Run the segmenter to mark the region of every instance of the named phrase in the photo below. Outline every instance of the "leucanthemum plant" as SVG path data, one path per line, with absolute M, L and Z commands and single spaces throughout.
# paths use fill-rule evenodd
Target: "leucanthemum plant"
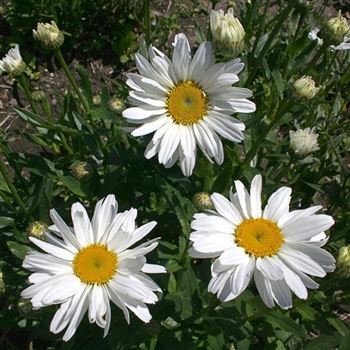
M 253 178 L 249 194 L 241 181 L 235 181 L 236 194 L 230 191 L 230 201 L 218 193 L 214 193 L 211 198 L 216 210 L 205 213 L 195 214 L 191 226 L 194 231 L 189 235 L 193 245 L 189 252 L 191 256 L 197 258 L 215 258 L 211 267 L 211 279 L 208 287 L 209 291 L 217 295 L 221 301 L 228 301 L 236 298 L 246 289 L 252 278 L 263 301 L 270 308 L 277 304 L 284 309 L 292 308 L 292 296 L 291 291 L 299 298 L 306 299 L 308 295 L 307 288 L 314 289 L 318 288 L 318 283 L 308 276 L 324 277 L 327 272 L 332 272 L 335 268 L 335 260 L 331 254 L 320 248 L 327 242 L 328 238 L 324 232 L 334 224 L 332 217 L 324 214 L 314 214 L 322 208 L 318 206 L 291 211 L 289 209 L 292 190 L 288 187 L 282 187 L 271 195 L 264 210 L 262 210 L 261 194 L 262 188 L 262 177 L 258 175 Z
M 158 154 L 158 161 L 166 167 L 172 167 L 178 160 L 182 171 L 185 176 L 191 176 L 196 160 L 196 151 L 197 145 L 210 161 L 212 157 L 218 164 L 222 164 L 224 157 L 223 147 L 219 135 L 233 142 L 241 142 L 244 138 L 245 124 L 230 115 L 234 113 L 250 113 L 255 111 L 255 104 L 247 99 L 253 95 L 249 89 L 231 86 L 239 81 L 238 75 L 245 65 L 238 58 L 225 63 L 215 63 L 211 42 L 202 42 L 192 59 L 190 46 L 186 36 L 182 33 L 175 36 L 172 60 L 151 45 L 148 52 L 149 61 L 140 54 L 135 54 L 136 65 L 140 74 L 128 73 L 127 85 L 132 89 L 129 94 L 129 102 L 134 106 L 125 110 L 123 115 L 129 122 L 142 125 L 133 130 L 131 134 L 136 137 L 154 133 L 152 139 L 145 150 L 145 157 L 149 159 Z
M 29 278 L 30 286 L 22 292 L 22 297 L 31 299 L 34 310 L 51 305 L 62 304 L 53 317 L 50 328 L 51 332 L 58 333 L 67 328 L 62 340 L 68 341 L 75 333 L 87 309 L 90 323 L 96 323 L 99 327 L 104 328 L 104 337 L 108 332 L 111 320 L 111 312 L 110 301 L 123 311 L 126 321 L 130 322 L 129 310 L 145 323 L 151 321 L 151 315 L 146 304 L 153 304 L 159 299 L 155 293 L 161 291 L 155 282 L 145 274 L 166 272 L 165 268 L 159 265 L 146 263 L 145 255 L 156 248 L 158 244 L 158 237 L 135 247 L 131 248 L 155 227 L 156 222 L 150 222 L 137 228 L 135 223 L 137 212 L 135 208 L 117 214 L 118 205 L 113 194 L 97 202 L 91 223 L 85 208 L 79 203 L 73 204 L 71 211 L 73 227 L 68 227 L 55 210 L 51 210 L 50 215 L 54 225 L 50 227 L 52 233 L 45 233 L 46 242 L 30 236 L 31 241 L 45 252 L 32 251 L 24 258 L 23 267 L 34 272 Z

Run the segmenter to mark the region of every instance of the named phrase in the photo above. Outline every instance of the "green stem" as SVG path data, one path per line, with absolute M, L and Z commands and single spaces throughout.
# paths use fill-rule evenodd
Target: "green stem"
M 27 79 L 23 73 L 19 78 L 19 81 L 20 85 L 25 93 L 25 94 L 33 112 L 33 113 L 38 114 L 36 107 L 32 98 L 31 92 L 29 87 Z
M 256 141 L 246 155 L 245 159 L 243 161 L 238 168 L 238 171 L 234 174 L 233 178 L 235 179 L 240 177 L 242 175 L 246 165 L 253 159 L 262 142 L 266 139 L 265 138 L 270 131 L 278 122 L 285 112 L 290 106 L 292 103 L 291 101 L 289 102 L 285 102 L 281 105 L 278 108 L 272 120 L 268 126 L 260 133 Z
M 11 181 L 4 163 L 3 164 L 3 160 L 0 159 L 0 171 L 15 200 L 16 200 L 21 209 L 24 213 L 27 213 L 27 209 L 25 205 Z
M 327 50 L 328 46 L 328 42 L 324 41 L 322 45 L 319 50 L 313 58 L 309 63 L 307 67 L 305 68 L 304 75 L 307 75 L 309 72 L 314 66 L 322 54 Z
M 295 5 L 297 0 L 291 0 L 288 5 L 280 15 L 280 18 L 271 32 L 266 42 L 257 58 L 255 62 L 256 62 L 251 73 L 248 77 L 246 84 L 248 86 L 251 84 L 254 79 L 257 72 L 260 67 L 260 65 L 263 61 L 263 59 L 269 48 L 272 42 L 276 37 L 277 33 L 279 32 Z
M 70 70 L 65 61 L 61 51 L 58 47 L 55 51 L 56 56 L 62 67 L 71 85 L 78 96 L 86 112 L 89 112 L 89 105 L 87 101 L 82 93 L 79 88 Z
M 293 158 L 291 156 L 288 162 L 284 167 L 283 165 L 281 170 L 274 179 L 274 183 L 278 184 L 281 180 L 282 178 L 288 171 L 293 162 Z
M 150 44 L 151 24 L 150 21 L 150 0 L 145 0 L 144 3 L 144 25 L 145 35 L 145 39 L 147 46 Z

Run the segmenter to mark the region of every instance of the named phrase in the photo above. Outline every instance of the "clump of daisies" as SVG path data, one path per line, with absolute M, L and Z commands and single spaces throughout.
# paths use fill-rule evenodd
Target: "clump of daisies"
M 130 322 L 129 310 L 144 322 L 149 322 L 152 317 L 146 304 L 153 304 L 159 299 L 154 292 L 161 291 L 154 281 L 148 277 L 146 273 L 161 273 L 166 272 L 163 266 L 147 263 L 145 255 L 156 248 L 159 237 L 137 246 L 134 245 L 149 233 L 157 223 L 153 221 L 136 228 L 137 209 L 132 209 L 118 213 L 118 206 L 113 194 L 97 202 L 91 222 L 84 207 L 79 203 L 73 204 L 71 210 L 73 227 L 68 227 L 55 210 L 51 210 L 50 215 L 54 225 L 50 227 L 51 233 L 45 233 L 46 242 L 30 236 L 30 240 L 44 252 L 32 251 L 24 258 L 23 267 L 34 272 L 28 277 L 31 285 L 22 292 L 22 297 L 30 299 L 34 309 L 40 308 L 51 305 L 61 304 L 52 321 L 50 327 L 51 332 L 58 333 L 67 328 L 62 340 L 68 341 L 75 333 L 86 311 L 90 322 L 104 328 L 104 336 L 108 333 L 111 320 L 111 312 L 110 301 L 123 311 L 126 321 Z
M 135 57 L 136 65 L 140 74 L 128 73 L 127 85 L 132 89 L 129 93 L 129 103 L 134 106 L 123 111 L 123 116 L 132 124 L 140 125 L 130 133 L 136 137 L 153 134 L 152 138 L 145 151 L 145 156 L 148 160 L 158 154 L 158 162 L 169 168 L 179 161 L 182 172 L 186 177 L 191 175 L 196 162 L 197 146 L 211 162 L 212 157 L 218 164 L 222 164 L 224 159 L 223 145 L 218 135 L 233 142 L 241 142 L 244 138 L 245 124 L 230 115 L 234 113 L 250 113 L 255 111 L 255 104 L 247 99 L 253 95 L 249 89 L 231 86 L 239 81 L 238 75 L 245 65 L 238 58 L 225 63 L 215 63 L 210 42 L 203 42 L 192 58 L 189 42 L 184 34 L 179 34 L 175 36 L 172 60 L 151 45 L 148 51 L 148 60 L 138 52 Z
M 323 277 L 335 269 L 335 260 L 331 254 L 321 248 L 328 240 L 325 232 L 335 223 L 331 216 L 323 214 L 316 214 L 322 206 L 316 206 L 305 209 L 290 211 L 289 207 L 292 190 L 288 187 L 282 187 L 271 195 L 264 209 L 261 201 L 262 177 L 258 175 L 253 178 L 249 193 L 240 180 L 235 182 L 236 194 L 231 190 L 229 200 L 218 193 L 214 193 L 211 197 L 215 210 L 204 213 L 195 214 L 191 226 L 194 231 L 190 234 L 190 240 L 194 243 L 189 253 L 192 257 L 214 259 L 211 268 L 211 279 L 208 287 L 209 291 L 217 295 L 221 301 L 229 301 L 239 296 L 253 279 L 263 302 L 269 307 L 273 307 L 275 303 L 284 309 L 292 308 L 292 292 L 301 299 L 306 299 L 308 295 L 307 288 L 316 289 L 320 285 L 309 276 Z

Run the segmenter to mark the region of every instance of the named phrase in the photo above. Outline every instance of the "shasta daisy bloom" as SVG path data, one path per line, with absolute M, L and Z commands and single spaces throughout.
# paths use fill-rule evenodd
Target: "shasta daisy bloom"
M 5 56 L 0 61 L 0 70 L 5 72 L 9 74 L 9 75 L 13 77 L 17 77 L 21 75 L 24 71 L 26 66 L 25 63 L 22 58 L 19 49 L 19 45 L 16 44 L 14 48 L 11 48 Z
M 208 287 L 209 291 L 216 294 L 221 301 L 229 301 L 240 295 L 247 287 L 252 278 L 263 301 L 268 307 L 273 307 L 275 303 L 284 309 L 292 307 L 292 292 L 302 299 L 306 299 L 308 294 L 307 288 L 316 289 L 319 285 L 308 275 L 322 277 L 335 269 L 335 260 L 331 254 L 320 248 L 328 241 L 324 231 L 329 229 L 334 223 L 331 216 L 322 214 L 316 215 L 322 206 L 316 206 L 305 209 L 289 211 L 289 205 L 291 197 L 291 189 L 283 186 L 271 195 L 264 210 L 262 210 L 261 196 L 262 182 L 261 175 L 254 176 L 249 193 L 240 181 L 235 181 L 236 194 L 230 191 L 230 200 L 217 193 L 212 194 L 212 200 L 216 210 L 205 213 L 195 214 L 191 226 L 194 231 L 189 235 L 193 245 L 190 251 L 190 255 L 197 258 L 215 258 L 211 267 L 212 277 Z
M 123 111 L 123 116 L 132 123 L 141 125 L 131 132 L 132 136 L 141 136 L 152 133 L 154 134 L 145 151 L 145 157 L 148 159 L 158 154 L 159 163 L 171 168 L 179 159 L 181 170 L 185 176 L 190 176 L 195 165 L 197 145 L 209 160 L 213 158 L 220 165 L 223 161 L 224 157 L 222 144 L 219 135 L 233 142 L 241 142 L 244 137 L 243 132 L 245 128 L 243 123 L 230 115 L 234 113 L 249 113 L 255 111 L 255 104 L 247 99 L 252 96 L 251 90 L 231 86 L 239 81 L 238 75 L 245 65 L 238 59 L 233 60 L 226 63 L 215 63 L 210 42 L 202 42 L 192 59 L 189 42 L 184 34 L 179 34 L 175 37 L 172 60 L 150 45 L 149 52 L 149 61 L 140 54 L 136 54 L 135 58 L 137 67 L 140 74 L 128 74 L 127 85 L 132 89 L 129 93 L 129 102 L 134 106 Z
M 52 233 L 46 233 L 46 242 L 30 236 L 31 241 L 45 252 L 32 251 L 24 258 L 23 267 L 35 272 L 29 277 L 30 286 L 22 292 L 22 297 L 31 299 L 32 304 L 35 309 L 54 304 L 62 304 L 53 318 L 50 327 L 51 332 L 56 333 L 60 332 L 67 327 L 63 340 L 67 341 L 74 335 L 81 320 L 87 310 L 90 323 L 95 323 L 104 329 L 104 336 L 108 333 L 111 320 L 110 300 L 122 310 L 128 323 L 130 322 L 129 310 L 144 322 L 148 322 L 152 319 L 146 304 L 154 304 L 158 299 L 154 291 L 162 291 L 145 273 L 161 273 L 166 271 L 163 266 L 146 263 L 145 255 L 157 247 L 157 238 L 132 248 L 133 245 L 147 235 L 157 225 L 154 221 L 136 228 L 135 220 L 137 215 L 137 210 L 132 208 L 126 212 L 117 213 L 117 203 L 113 194 L 97 202 L 91 223 L 84 207 L 79 203 L 73 204 L 71 210 L 73 227 L 68 227 L 55 210 L 50 210 L 50 215 L 55 225 L 50 227 Z

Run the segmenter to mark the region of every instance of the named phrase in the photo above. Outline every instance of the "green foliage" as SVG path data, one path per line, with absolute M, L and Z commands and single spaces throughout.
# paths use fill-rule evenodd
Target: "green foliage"
M 336 256 L 339 247 L 350 243 L 349 232 L 350 213 L 349 140 L 350 123 L 349 110 L 350 69 L 348 52 L 332 52 L 318 46 L 306 37 L 311 27 L 324 25 L 325 19 L 320 17 L 323 9 L 313 10 L 295 1 L 286 2 L 278 1 L 275 15 L 270 14 L 269 1 L 251 1 L 240 8 L 242 23 L 247 33 L 246 48 L 241 58 L 246 64 L 240 84 L 251 89 L 257 108 L 256 114 L 238 116 L 247 126 L 244 143 L 239 145 L 224 141 L 225 161 L 222 166 L 212 165 L 199 153 L 193 177 L 184 178 L 177 166 L 166 169 L 155 160 L 146 160 L 142 154 L 150 138 L 133 138 L 122 128 L 128 126 L 119 114 L 109 110 L 108 102 L 111 91 L 103 89 L 100 106 L 93 105 L 93 79 L 83 66 L 78 66 L 79 86 L 88 105 L 86 109 L 73 88 L 62 97 L 52 114 L 39 103 L 35 102 L 38 113 L 17 107 L 14 112 L 31 127 L 20 131 L 21 135 L 38 149 L 36 153 L 13 151 L 4 136 L 0 134 L 0 151 L 13 189 L 0 174 L 0 265 L 6 290 L 0 295 L 0 348 L 9 349 L 148 349 L 296 349 L 347 349 L 350 341 L 349 313 L 350 309 L 349 280 L 334 272 L 322 280 L 318 291 L 309 290 L 308 300 L 293 299 L 294 307 L 287 311 L 266 308 L 253 285 L 234 301 L 222 303 L 206 290 L 210 277 L 210 260 L 189 259 L 188 253 L 191 218 L 196 211 L 191 201 L 194 194 L 201 191 L 227 193 L 236 178 L 248 183 L 257 172 L 263 174 L 265 195 L 284 185 L 293 187 L 292 209 L 303 208 L 316 204 L 322 204 L 337 223 L 331 231 L 327 249 Z M 27 282 L 28 272 L 21 267 L 23 257 L 31 248 L 26 231 L 31 222 L 38 220 L 50 225 L 49 210 L 54 207 L 69 224 L 70 205 L 81 200 L 91 214 L 96 201 L 110 193 L 116 194 L 120 209 L 137 208 L 139 212 L 138 224 L 154 220 L 159 223 L 150 237 L 162 237 L 157 253 L 150 258 L 166 266 L 169 273 L 154 278 L 164 291 L 159 302 L 150 308 L 153 318 L 149 324 L 143 324 L 135 316 L 127 326 L 120 310 L 113 306 L 111 330 L 106 338 L 102 338 L 102 329 L 88 323 L 86 315 L 73 340 L 66 344 L 61 341 L 61 336 L 49 333 L 49 325 L 56 308 L 52 306 L 35 311 L 19 297 Z M 121 57 L 136 40 L 135 28 L 142 24 L 142 12 L 136 16 L 128 11 L 131 6 L 141 6 L 139 2 L 113 1 L 13 1 L 9 3 L 10 12 L 6 15 L 11 41 L 25 43 L 37 21 L 54 18 L 62 29 L 71 34 L 66 41 L 64 49 L 85 58 L 107 49 L 113 57 Z M 316 127 L 320 149 L 303 159 L 297 159 L 290 153 L 288 133 L 297 127 Z M 312 75 L 321 91 L 311 100 L 300 99 L 293 91 L 293 81 L 305 74 Z M 153 39 L 157 37 L 165 50 L 170 31 L 180 27 L 176 13 L 165 17 L 156 18 Z M 91 167 L 91 174 L 84 182 L 72 177 L 71 166 L 75 161 L 86 161 Z M 115 81 L 119 96 L 126 96 L 128 91 L 123 81 Z M 197 23 L 194 34 L 201 40 L 208 35 Z M 219 52 L 217 59 L 229 59 Z

